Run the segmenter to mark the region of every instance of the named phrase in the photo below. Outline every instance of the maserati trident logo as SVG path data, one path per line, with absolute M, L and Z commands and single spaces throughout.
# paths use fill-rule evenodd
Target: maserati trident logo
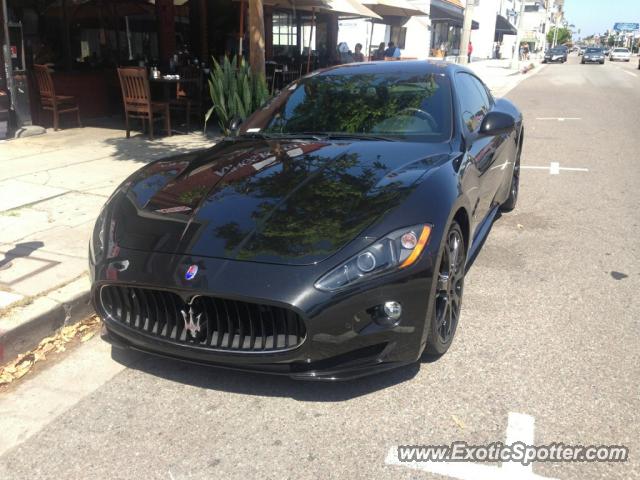
M 196 315 L 193 309 L 193 305 L 189 304 L 189 308 L 188 313 L 181 309 L 181 314 L 183 317 L 185 328 L 190 334 L 194 339 L 199 331 L 200 333 L 201 327 L 200 322 L 202 315 L 202 313 Z

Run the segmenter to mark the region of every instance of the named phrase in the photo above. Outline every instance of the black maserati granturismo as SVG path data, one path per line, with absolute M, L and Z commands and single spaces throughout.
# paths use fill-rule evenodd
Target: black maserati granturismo
M 103 337 L 117 348 L 132 348 L 169 357 L 228 368 L 283 374 L 298 379 L 347 379 L 415 362 L 425 354 L 440 355 L 448 350 L 460 321 L 465 274 L 499 211 L 513 210 L 518 196 L 520 157 L 524 138 L 522 115 L 509 100 L 495 98 L 475 73 L 459 65 L 425 61 L 356 63 L 315 72 L 289 85 L 237 128 L 232 135 L 208 150 L 155 161 L 129 177 L 110 197 L 98 218 L 89 247 L 93 304 L 104 321 Z

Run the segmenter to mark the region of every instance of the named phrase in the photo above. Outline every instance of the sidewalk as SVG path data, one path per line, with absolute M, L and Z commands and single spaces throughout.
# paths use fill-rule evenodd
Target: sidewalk
M 519 62 L 520 66 L 519 70 L 511 70 L 511 59 L 501 59 L 499 60 L 484 60 L 474 61 L 466 66 L 474 71 L 487 85 L 495 97 L 500 97 L 504 96 L 528 76 L 535 74 L 541 67 L 539 59 L 534 59 Z M 520 73 L 523 68 L 532 64 L 535 68 L 527 73 Z
M 69 129 L 38 136 L 0 142 L 0 363 L 38 340 L 25 339 L 23 334 L 18 335 L 15 331 L 33 331 L 42 338 L 79 313 L 88 311 L 87 249 L 89 236 L 100 209 L 113 190 L 130 174 L 152 160 L 212 146 L 214 142 L 198 133 L 165 137 L 151 141 L 140 135 L 127 139 L 122 129 L 88 127 L 80 129 Z

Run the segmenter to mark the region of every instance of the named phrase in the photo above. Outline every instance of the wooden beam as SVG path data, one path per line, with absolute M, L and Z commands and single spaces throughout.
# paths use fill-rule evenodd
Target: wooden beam
M 265 76 L 265 41 L 263 0 L 249 0 L 249 23 L 250 65 L 253 72 L 260 75 Z
M 72 57 L 71 46 L 70 33 L 69 18 L 67 0 L 62 0 L 62 25 L 64 61 L 64 65 L 66 70 L 71 70 L 72 66 Z
M 156 0 L 155 4 L 156 8 L 156 18 L 157 22 L 159 55 L 161 64 L 165 69 L 168 64 L 170 57 L 176 52 L 175 33 L 175 16 L 173 0 Z

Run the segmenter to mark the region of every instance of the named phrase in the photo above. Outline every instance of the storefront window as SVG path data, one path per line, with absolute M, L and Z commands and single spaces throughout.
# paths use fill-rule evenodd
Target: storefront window
M 286 12 L 284 13 L 273 13 L 273 45 L 284 46 L 292 46 L 297 45 L 297 28 L 294 22 L 294 16 Z

